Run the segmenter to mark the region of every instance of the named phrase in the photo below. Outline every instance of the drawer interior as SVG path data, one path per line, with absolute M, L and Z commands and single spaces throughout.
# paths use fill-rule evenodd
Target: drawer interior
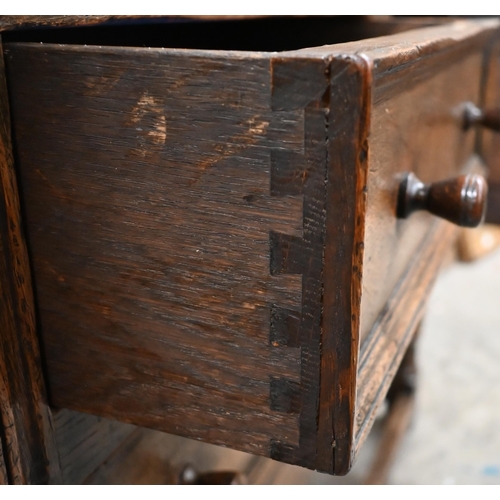
M 309 47 L 341 43 L 387 35 L 413 28 L 435 24 L 437 19 L 429 18 L 398 19 L 386 16 L 285 16 L 261 17 L 257 16 L 253 18 L 235 19 L 225 19 L 155 18 L 108 22 L 104 25 L 69 28 L 42 28 L 9 32 L 2 35 L 4 42 L 28 42 L 143 47 L 158 47 L 218 50 L 264 51 L 269 52 L 294 50 Z

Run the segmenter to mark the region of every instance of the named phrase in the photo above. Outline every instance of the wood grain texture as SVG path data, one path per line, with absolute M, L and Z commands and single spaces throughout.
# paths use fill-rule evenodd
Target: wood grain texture
M 15 138 L 52 400 L 55 405 L 192 437 L 335 474 L 347 472 L 403 356 L 441 260 L 455 237 L 445 225 L 438 239 L 430 216 L 417 214 L 399 223 L 394 216 L 399 172 L 412 169 L 426 182 L 445 178 L 461 169 L 474 148 L 474 131 L 462 131 L 460 117 L 454 110 L 465 100 L 478 102 L 482 53 L 498 26 L 498 21 L 465 21 L 391 37 L 278 54 L 274 53 L 11 44 L 6 51 Z M 431 261 L 427 270 L 415 262 L 415 253 Z
M 372 396 L 364 391 L 368 382 L 357 370 L 356 357 L 372 327 L 384 317 L 403 315 L 403 310 L 394 311 L 390 298 L 395 288 L 412 264 L 417 249 L 428 233 L 432 220 L 428 217 L 413 216 L 408 225 L 395 219 L 398 173 L 405 170 L 419 172 L 428 179 L 444 179 L 453 172 L 460 172 L 474 148 L 474 134 L 462 130 L 461 114 L 453 109 L 468 99 L 478 103 L 483 52 L 498 27 L 498 21 L 480 28 L 473 23 L 456 23 L 445 28 L 426 29 L 374 40 L 356 42 L 342 46 L 308 49 L 304 52 L 326 55 L 328 51 L 351 50 L 363 55 L 372 67 L 372 98 L 370 134 L 366 146 L 358 150 L 368 156 L 369 170 L 366 183 L 357 195 L 357 201 L 366 195 L 366 202 L 363 267 L 353 266 L 352 275 L 357 271 L 363 273 L 361 310 L 353 308 L 353 319 L 361 321 L 359 334 L 353 321 L 351 337 L 337 340 L 337 350 L 323 352 L 324 363 L 331 352 L 339 353 L 345 365 L 337 364 L 343 396 L 334 399 L 339 410 L 333 420 L 333 431 L 346 439 L 339 449 L 335 443 L 336 474 L 347 473 L 358 448 L 355 440 L 352 450 L 350 440 L 358 431 L 349 432 L 353 414 L 358 418 Z M 413 283 L 414 301 L 424 304 L 428 292 Z M 378 340 L 382 343 L 397 332 L 399 325 L 392 324 Z M 395 372 L 377 359 L 390 381 Z M 379 379 L 381 393 L 385 394 L 388 386 Z M 406 345 L 401 337 L 396 344 L 404 350 Z M 322 381 L 322 395 L 328 382 L 326 376 Z M 322 346 L 328 345 L 328 336 L 324 335 Z M 462 81 L 462 86 L 454 86 L 453 81 Z M 332 104 L 331 111 L 333 117 L 336 109 Z M 331 335 L 337 335 L 340 329 L 332 331 Z M 356 403 L 352 399 L 357 390 Z M 396 368 L 401 359 L 397 357 Z M 325 304 L 329 296 L 325 293 Z M 320 401 L 326 405 L 326 398 Z
M 361 160 L 357 168 L 345 166 L 347 172 L 356 171 L 361 181 L 355 195 L 342 206 L 342 197 L 350 192 L 344 184 L 338 191 L 336 203 L 327 205 L 338 213 L 335 220 L 342 221 L 342 234 L 348 234 L 349 213 L 355 206 L 367 208 L 361 211 L 362 224 L 358 219 L 358 247 L 350 239 L 352 260 L 350 276 L 352 280 L 351 299 L 352 325 L 340 327 L 338 320 L 348 311 L 346 296 L 337 288 L 338 296 L 344 300 L 344 306 L 333 310 L 337 316 L 331 331 L 323 336 L 323 363 L 336 368 L 330 371 L 337 380 L 333 390 L 329 386 L 329 376 L 322 377 L 322 392 L 321 405 L 325 405 L 324 418 L 333 420 L 335 474 L 346 474 L 359 447 L 351 441 L 358 431 L 353 421 L 370 402 L 371 394 L 365 391 L 368 378 L 363 378 L 357 368 L 357 355 L 374 326 L 385 317 L 404 316 L 404 309 L 393 310 L 392 298 L 396 288 L 413 264 L 417 250 L 428 235 L 432 222 L 431 217 L 418 215 L 403 223 L 395 218 L 399 172 L 413 171 L 430 180 L 443 179 L 463 169 L 474 149 L 474 133 L 462 130 L 462 115 L 454 109 L 467 100 L 478 102 L 483 51 L 498 24 L 486 25 L 481 30 L 469 23 L 457 23 L 452 27 L 426 29 L 386 38 L 343 45 L 342 49 L 351 49 L 362 55 L 372 69 L 360 88 L 371 88 L 370 128 L 367 143 L 359 142 L 357 149 L 361 158 L 366 156 L 369 167 L 365 183 Z M 350 278 L 337 279 L 342 268 L 347 273 L 348 260 L 336 269 L 330 286 L 326 273 L 331 260 L 325 256 L 325 275 L 324 318 L 328 317 L 331 307 L 326 306 L 332 298 L 326 289 Z M 384 394 L 401 358 L 398 357 L 394 368 L 377 360 L 389 381 L 378 380 L 378 389 Z M 421 305 L 426 301 L 428 291 L 413 281 L 414 300 Z M 400 325 L 390 324 L 377 341 L 381 345 L 398 331 Z M 337 106 L 332 104 L 330 113 L 333 117 L 349 93 L 340 91 Z M 338 238 L 331 252 L 338 259 L 343 255 Z M 338 408 L 333 417 L 328 413 L 328 396 L 332 408 Z M 404 350 L 407 344 L 398 336 L 396 345 Z M 305 50 L 309 53 L 326 53 L 327 48 Z M 351 331 L 351 336 L 341 336 L 340 331 Z M 355 281 L 356 272 L 362 274 L 362 280 Z M 453 82 L 459 80 L 464 84 L 455 87 Z M 362 263 L 354 261 L 358 255 L 363 259 Z M 383 397 L 369 410 L 374 411 Z M 329 223 L 326 241 L 333 225 Z M 342 153 L 348 151 L 347 140 Z M 454 241 L 449 234 L 448 246 Z M 331 324 L 332 320 L 325 319 L 325 325 Z M 362 301 L 355 301 L 361 293 Z M 340 50 L 339 46 L 328 49 Z
M 35 315 L 29 260 L 21 224 L 19 201 L 11 145 L 9 108 L 3 60 L 2 46 L 0 41 L 0 273 L 0 441 L 3 466 L 0 466 L 2 481 L 7 477 L 10 484 L 34 484 L 59 482 L 59 467 L 57 454 L 53 440 L 50 411 L 47 405 L 36 334 Z
M 450 63 L 461 58 L 456 53 L 457 49 L 464 49 L 485 48 L 492 42 L 500 23 L 497 17 L 488 19 L 463 19 L 444 24 L 416 29 L 370 39 L 366 39 L 333 45 L 306 48 L 300 51 L 286 52 L 281 55 L 292 57 L 324 57 L 339 56 L 343 54 L 364 54 L 371 59 L 377 62 L 373 70 L 374 75 L 378 75 L 386 85 L 396 81 L 402 70 L 406 71 L 409 67 L 422 64 L 422 60 L 432 55 L 437 64 L 448 59 Z M 421 82 L 423 77 L 432 73 L 433 66 L 429 65 L 427 73 L 422 73 L 415 75 L 415 83 Z M 391 61 L 401 67 L 399 71 L 395 68 L 391 72 Z M 455 58 L 450 57 L 449 50 L 455 54 Z
M 360 346 L 360 359 L 357 376 L 356 417 L 354 432 L 354 456 L 357 454 L 373 423 L 377 410 L 383 402 L 395 373 L 415 332 L 423 313 L 422 311 L 429 296 L 433 282 L 441 266 L 445 263 L 453 249 L 453 243 L 460 232 L 448 222 L 435 221 L 415 251 L 413 257 L 385 305 L 374 322 L 370 331 Z M 484 164 L 478 156 L 472 155 L 463 168 L 464 172 L 477 173 L 485 173 Z M 365 247 L 365 251 L 369 251 L 369 247 Z
M 35 271 L 52 403 L 234 447 L 299 463 L 314 462 L 320 363 L 321 285 L 324 222 L 325 136 L 326 111 L 321 100 L 329 83 L 324 61 L 300 62 L 301 80 L 289 77 L 294 68 L 282 61 L 265 58 L 187 57 L 176 51 L 109 50 L 11 45 L 8 55 L 16 120 L 14 124 Z M 271 343 L 271 309 L 284 318 L 299 314 L 298 347 L 277 347 Z M 24 77 L 28 69 L 39 83 L 34 90 Z M 299 383 L 300 402 L 287 404 L 296 392 Z M 269 184 L 271 168 L 282 180 Z M 292 186 L 305 195 L 289 194 Z M 289 158 L 299 170 L 289 170 Z
M 298 345 L 301 358 L 301 372 L 297 386 L 298 394 L 288 389 L 288 381 L 283 395 L 290 405 L 295 401 L 300 414 L 300 427 L 298 447 L 289 447 L 278 438 L 271 441 L 271 458 L 311 467 L 316 463 L 317 449 L 316 436 L 317 436 L 321 354 L 322 294 L 322 282 L 325 222 L 326 145 L 327 141 L 326 128 L 328 109 L 328 68 L 325 62 L 320 60 L 276 60 L 272 61 L 272 107 L 275 112 L 281 110 L 304 110 L 304 153 L 290 151 L 274 154 L 271 169 L 271 195 L 277 199 L 288 196 L 290 184 L 303 198 L 303 233 L 301 238 L 286 236 L 283 242 L 271 242 L 270 262 L 272 275 L 277 273 L 272 266 L 277 254 L 285 265 L 279 272 L 302 274 L 302 299 L 298 327 Z M 278 348 L 276 352 L 287 352 Z M 288 325 L 290 314 L 285 320 Z
M 367 139 L 370 124 L 371 102 L 371 70 L 369 62 L 362 57 L 351 56 L 334 60 L 329 68 L 331 74 L 329 128 L 327 203 L 327 232 L 325 244 L 322 355 L 318 445 L 318 469 L 337 474 L 347 473 L 345 457 L 349 456 L 352 440 L 357 364 L 360 300 L 366 203 L 366 186 L 368 170 Z M 349 336 L 341 332 L 350 332 Z
M 479 98 L 480 84 L 481 51 L 471 43 L 471 50 L 460 47 L 455 48 L 462 58 L 457 62 L 457 54 L 450 58 L 450 63 L 442 64 L 439 49 L 434 56 L 438 59 L 438 67 L 430 54 L 420 60 L 420 64 L 414 63 L 411 69 L 399 70 L 400 84 L 390 97 L 386 94 L 382 101 L 373 105 L 369 155 L 370 169 L 367 186 L 368 192 L 365 241 L 365 253 L 370 256 L 376 255 L 378 259 L 369 259 L 364 266 L 363 291 L 363 303 L 361 307 L 361 343 L 365 340 L 379 313 L 383 308 L 397 283 L 414 256 L 417 248 L 427 232 L 432 217 L 424 213 L 413 214 L 409 219 L 403 220 L 395 218 L 398 190 L 403 172 L 412 172 L 425 183 L 440 181 L 457 175 L 461 172 L 474 149 L 475 130 L 464 131 L 461 127 L 460 105 L 467 101 L 477 102 Z M 382 83 L 374 76 L 374 100 L 382 92 L 386 92 L 385 85 L 386 76 L 381 74 Z M 428 74 L 428 66 L 434 67 L 434 74 L 417 84 L 413 83 L 420 73 Z M 460 86 L 455 85 L 456 80 L 462 82 Z

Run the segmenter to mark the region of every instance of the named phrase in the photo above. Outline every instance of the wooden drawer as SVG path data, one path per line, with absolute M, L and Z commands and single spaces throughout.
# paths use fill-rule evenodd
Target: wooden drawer
M 171 49 L 12 42 L 4 45 L 20 186 L 34 274 L 42 344 L 51 404 L 199 439 L 331 473 L 347 473 L 419 321 L 430 287 L 454 236 L 454 227 L 425 213 L 401 221 L 395 217 L 400 172 L 414 171 L 425 183 L 447 178 L 465 169 L 475 149 L 474 130 L 463 131 L 461 110 L 464 101 L 479 103 L 484 51 L 499 29 L 497 20 L 458 22 L 375 39 L 283 52 Z

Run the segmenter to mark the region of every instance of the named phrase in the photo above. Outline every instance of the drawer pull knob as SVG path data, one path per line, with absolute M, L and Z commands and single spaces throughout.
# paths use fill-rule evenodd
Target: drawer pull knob
M 451 179 L 430 184 L 424 184 L 412 173 L 406 173 L 399 188 L 397 207 L 397 218 L 406 218 L 412 213 L 419 210 L 425 210 L 437 216 L 463 227 L 477 227 L 483 220 L 486 212 L 487 184 L 483 176 L 476 174 L 467 174 Z
M 480 125 L 493 131 L 500 132 L 500 108 L 482 110 L 470 102 L 465 104 L 464 115 L 464 125 L 467 130 L 469 127 Z

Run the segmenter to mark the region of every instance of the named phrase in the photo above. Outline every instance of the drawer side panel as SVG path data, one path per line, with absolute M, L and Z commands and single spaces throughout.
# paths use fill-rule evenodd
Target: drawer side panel
M 325 159 L 325 110 L 321 100 L 328 83 L 322 61 L 288 67 L 265 58 L 202 57 L 160 50 L 80 48 L 10 44 L 7 54 L 17 150 L 52 404 L 306 465 L 314 462 L 319 382 Z M 302 80 L 302 101 L 287 100 L 286 95 Z

